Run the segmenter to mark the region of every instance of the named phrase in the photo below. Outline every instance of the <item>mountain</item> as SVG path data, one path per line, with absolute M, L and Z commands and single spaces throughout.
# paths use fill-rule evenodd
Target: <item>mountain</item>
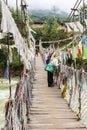
M 37 22 L 42 21 L 42 22 L 45 21 L 48 17 L 52 17 L 55 18 L 56 17 L 62 19 L 66 18 L 68 14 L 66 12 L 62 11 L 59 9 L 54 9 L 48 10 L 39 9 L 35 10 L 31 10 L 29 11 L 30 17 L 35 21 L 39 21 Z

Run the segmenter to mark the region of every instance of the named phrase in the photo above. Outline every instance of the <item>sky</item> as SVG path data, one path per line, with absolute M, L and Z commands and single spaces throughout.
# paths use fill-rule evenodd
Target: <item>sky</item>
M 72 12 L 71 11 L 71 8 L 73 8 L 77 0 L 26 0 L 29 6 L 27 7 L 30 9 L 39 9 L 37 8 L 42 9 L 52 9 L 53 6 L 55 6 L 68 13 Z M 13 6 L 14 5 L 15 7 L 16 3 L 15 5 L 16 1 L 15 3 L 16 0 L 8 0 L 8 4 Z M 85 0 L 86 5 L 87 4 L 87 0 Z M 17 0 L 19 1 L 21 0 Z
M 30 0 L 31 9 L 32 8 L 38 8 L 38 7 L 46 9 L 50 9 L 54 6 L 55 6 L 65 11 L 70 11 L 71 7 L 75 4 L 76 0 Z M 37 1 L 36 3 L 34 2 Z M 34 5 L 34 3 L 35 3 L 35 4 Z

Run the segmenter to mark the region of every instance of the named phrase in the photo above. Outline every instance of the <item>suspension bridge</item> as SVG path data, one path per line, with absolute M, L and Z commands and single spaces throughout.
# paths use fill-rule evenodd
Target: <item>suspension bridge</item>
M 61 92 L 57 85 L 56 86 L 51 88 L 47 86 L 47 75 L 45 70 L 44 72 L 44 64 L 42 60 L 41 56 L 40 54 L 37 58 L 36 56 L 36 71 L 34 85 L 32 91 L 32 106 L 30 112 L 30 120 L 28 126 L 27 124 L 27 129 L 34 130 L 50 130 L 48 129 L 57 130 L 68 130 L 66 129 L 73 130 L 71 129 L 78 130 L 86 130 L 85 126 L 79 121 L 78 122 L 78 118 L 74 112 L 70 109 L 66 100 L 64 100 L 61 94 Z
M 77 0 L 74 7 L 69 15 L 66 23 L 65 23 L 68 31 L 71 32 L 72 30 L 78 33 L 77 35 L 65 39 L 61 39 L 57 41 L 40 41 L 38 47 L 39 45 L 39 52 L 38 56 L 35 56 L 35 40 L 31 32 L 36 33 L 34 30 L 32 30 L 29 24 L 29 19 L 27 5 L 26 0 L 21 0 L 21 6 L 22 16 L 24 24 L 22 23 L 23 27 L 24 27 L 22 31 L 25 31 L 26 37 L 24 33 L 22 36 L 15 22 L 7 5 L 9 1 L 0 0 L 1 12 L 2 12 L 1 27 L 0 39 L 7 38 L 7 45 L 8 53 L 6 71 L 6 76 L 9 82 L 9 96 L 7 101 L 5 104 L 5 111 L 4 124 L 1 130 L 44 130 L 42 129 L 49 130 L 49 129 L 56 130 L 73 130 L 71 129 L 78 130 L 87 130 L 87 98 L 86 100 L 87 94 L 87 73 L 83 70 L 78 70 L 71 66 L 66 66 L 66 55 L 64 51 L 66 47 L 59 49 L 60 42 L 63 42 L 69 40 L 73 41 L 66 46 L 69 47 L 75 40 L 79 39 L 79 44 L 74 46 L 68 51 L 70 52 L 72 51 L 73 56 L 74 60 L 77 56 L 82 54 L 82 43 L 84 42 L 83 46 L 84 52 L 83 58 L 87 59 L 87 48 L 86 37 L 83 37 L 84 27 L 79 21 L 73 22 L 69 21 L 74 18 L 75 12 L 82 1 Z M 58 50 L 55 50 L 56 52 L 63 59 L 61 63 L 57 68 L 54 77 L 56 84 L 52 87 L 48 87 L 47 82 L 47 73 L 45 70 L 45 63 L 44 65 L 45 57 L 45 53 L 48 50 L 41 45 L 46 43 L 50 44 L 49 48 L 54 50 L 55 49 L 54 44 L 58 42 Z M 20 79 L 15 86 L 16 88 L 14 92 L 12 92 L 12 85 L 10 73 L 10 62 L 11 50 L 15 47 L 19 56 L 19 62 L 22 61 L 23 63 L 23 71 L 21 75 L 20 74 Z M 12 36 L 15 45 L 10 46 L 9 43 Z M 85 26 L 87 26 L 87 20 L 83 14 Z M 73 54 L 76 49 L 78 46 L 78 54 Z M 17 11 L 18 13 L 18 1 L 16 0 Z M 84 0 L 83 1 L 83 8 L 84 6 Z M 22 37 L 25 36 L 25 38 Z

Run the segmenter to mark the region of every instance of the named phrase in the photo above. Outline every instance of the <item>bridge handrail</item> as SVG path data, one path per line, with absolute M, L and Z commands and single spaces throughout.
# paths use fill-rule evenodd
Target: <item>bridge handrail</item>
M 4 129 L 15 130 L 24 130 L 26 129 L 26 125 L 29 121 L 30 120 L 29 118 L 30 108 L 32 104 L 32 99 L 31 101 L 32 93 L 32 86 L 33 88 L 32 84 L 33 86 L 32 82 L 33 78 L 32 80 L 33 77 L 30 75 L 30 71 L 29 74 L 25 74 L 23 79 L 18 82 L 16 88 L 15 92 L 14 97 L 13 99 L 10 99 L 6 102 L 5 107 L 5 120 Z
M 83 122 L 84 123 L 87 125 L 87 120 L 86 122 L 87 114 L 86 115 L 87 107 L 87 97 L 86 99 L 87 95 L 87 72 L 84 72 L 81 68 L 81 70 L 74 69 L 73 67 L 70 67 L 66 65 L 62 65 L 61 63 L 60 70 L 58 67 L 57 71 L 58 69 L 58 74 L 57 78 L 58 76 L 57 80 L 58 79 L 57 83 L 58 81 L 58 86 L 62 91 L 61 90 L 62 94 L 66 93 L 66 97 L 64 94 L 66 100 L 67 100 L 69 106 L 75 113 L 76 111 L 76 113 L 78 117 L 79 120 L 80 118 Z

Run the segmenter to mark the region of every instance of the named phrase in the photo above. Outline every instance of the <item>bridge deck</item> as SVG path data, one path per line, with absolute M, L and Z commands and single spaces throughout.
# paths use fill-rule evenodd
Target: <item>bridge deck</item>
M 77 121 L 77 118 L 74 112 L 72 112 L 70 108 L 68 106 L 66 101 L 61 97 L 61 93 L 59 89 L 56 86 L 51 88 L 49 87 L 47 87 L 47 75 L 45 71 L 44 70 L 44 64 L 40 56 L 40 54 L 37 58 L 36 56 L 36 79 L 34 83 L 33 91 L 32 106 L 30 114 L 30 121 L 28 125 L 27 124 L 27 129 L 32 130 L 65 130 L 73 130 L 71 129 L 78 130 L 86 130 L 86 129 L 83 124 L 82 125 L 80 121 Z

